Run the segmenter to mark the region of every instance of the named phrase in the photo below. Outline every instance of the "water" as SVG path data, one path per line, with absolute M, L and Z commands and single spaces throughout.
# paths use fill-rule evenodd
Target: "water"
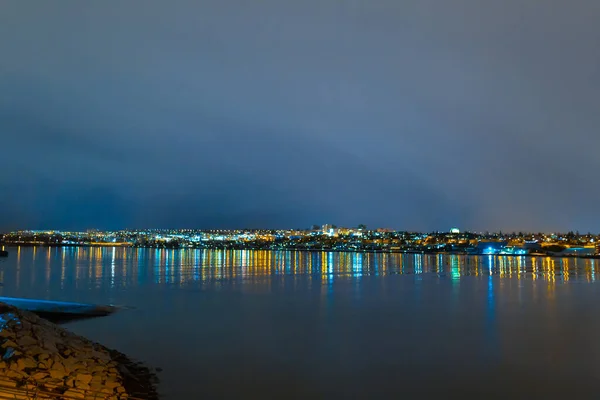
M 596 283 L 600 261 L 592 260 L 536 258 L 246 251 L 128 249 L 118 248 L 9 248 L 10 257 L 0 262 L 0 295 L 122 305 L 131 307 L 112 316 L 67 324 L 67 328 L 162 369 L 160 389 L 166 399 L 213 398 L 422 398 L 429 396 L 475 398 L 599 398 L 596 383 L 600 377 L 600 288 Z

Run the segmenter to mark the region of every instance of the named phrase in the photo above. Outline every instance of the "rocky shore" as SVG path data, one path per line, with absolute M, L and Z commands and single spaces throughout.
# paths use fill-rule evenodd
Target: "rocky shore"
M 68 331 L 31 313 L 0 303 L 0 399 L 158 399 L 155 386 L 158 381 L 154 372 L 141 364 L 132 361 L 123 354 L 100 345 Z

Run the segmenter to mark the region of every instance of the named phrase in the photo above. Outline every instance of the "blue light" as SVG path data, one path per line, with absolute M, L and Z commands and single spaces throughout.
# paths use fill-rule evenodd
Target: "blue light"
M 496 251 L 493 247 L 489 247 L 484 250 L 484 254 L 488 255 L 493 254 L 497 253 L 496 252 Z

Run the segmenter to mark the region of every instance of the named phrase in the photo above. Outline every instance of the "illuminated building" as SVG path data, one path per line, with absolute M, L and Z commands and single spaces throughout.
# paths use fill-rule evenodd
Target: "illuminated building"
M 561 253 L 561 254 L 570 255 L 592 255 L 596 254 L 597 250 L 597 247 L 572 247 L 564 249 Z
M 507 246 L 507 242 L 496 242 L 484 241 L 480 241 L 475 248 L 475 252 L 478 254 L 483 254 L 487 255 L 494 254 L 500 254 L 503 249 Z

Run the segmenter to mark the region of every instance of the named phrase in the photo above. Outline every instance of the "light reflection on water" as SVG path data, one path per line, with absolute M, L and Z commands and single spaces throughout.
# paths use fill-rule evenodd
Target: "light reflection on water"
M 66 280 L 73 280 L 77 287 L 85 282 L 114 287 L 139 285 L 151 278 L 156 284 L 183 285 L 191 282 L 208 283 L 223 280 L 245 282 L 264 279 L 269 276 L 292 275 L 320 275 L 324 281 L 330 283 L 336 279 L 359 278 L 363 276 L 410 275 L 433 275 L 455 281 L 467 276 L 495 276 L 535 281 L 542 280 L 551 284 L 575 282 L 595 282 L 599 263 L 594 259 L 506 256 L 428 255 L 418 254 L 311 252 L 252 250 L 150 249 L 58 247 L 34 248 L 12 249 L 16 256 L 12 261 L 15 265 L 2 277 L 5 285 L 37 285 L 41 279 L 48 285 L 57 278 L 57 271 L 60 271 L 60 283 L 63 288 Z M 41 277 L 38 268 L 27 268 L 22 272 L 21 263 L 42 267 L 45 273 Z

